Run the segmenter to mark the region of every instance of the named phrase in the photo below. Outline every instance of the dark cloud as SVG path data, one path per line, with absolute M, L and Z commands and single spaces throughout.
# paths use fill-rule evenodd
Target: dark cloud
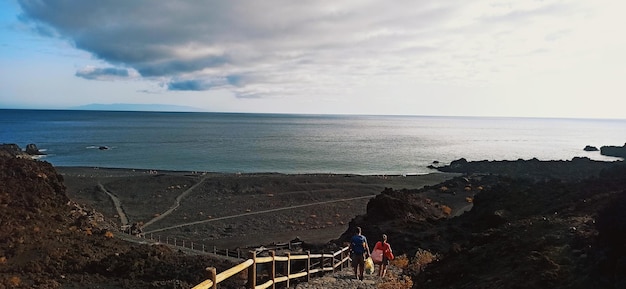
M 137 65 L 138 72 L 143 76 L 165 76 L 180 73 L 192 72 L 199 71 L 206 68 L 218 67 L 227 63 L 227 57 L 205 57 L 194 61 L 178 60 L 166 61 L 165 63 L 161 63 L 157 65 Z
M 100 2 L 53 0 L 47 1 L 19 0 L 24 13 L 21 18 L 32 23 L 32 27 L 44 36 L 56 36 L 70 40 L 78 48 L 89 52 L 98 58 L 114 64 L 123 64 L 133 67 L 143 75 L 152 76 L 169 76 L 182 72 L 193 72 L 203 68 L 222 65 L 227 61 L 221 52 L 198 52 L 209 46 L 221 41 L 219 20 L 223 18 L 220 13 L 220 0 L 213 3 L 192 3 L 174 2 L 157 4 L 152 1 L 141 0 L 135 1 L 112 1 Z M 186 47 L 189 51 L 180 51 Z
M 82 78 L 93 80 L 106 80 L 115 79 L 126 78 L 130 77 L 130 73 L 127 69 L 111 68 L 88 68 L 77 71 L 75 75 Z
M 180 81 L 173 81 L 168 84 L 168 90 L 179 91 L 202 91 L 209 90 L 212 86 L 212 84 L 205 80 L 184 80 Z

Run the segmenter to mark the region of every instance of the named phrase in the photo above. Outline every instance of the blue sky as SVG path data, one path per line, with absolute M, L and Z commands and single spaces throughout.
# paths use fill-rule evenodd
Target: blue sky
M 193 107 L 208 111 L 237 112 L 363 114 L 625 118 L 626 74 L 626 38 L 622 36 L 626 20 L 621 14 L 626 7 L 623 1 L 494 0 L 350 1 L 253 1 L 231 0 L 203 1 L 159 1 L 5 0 L 0 5 L 0 108 L 66 108 L 98 103 L 164 104 Z

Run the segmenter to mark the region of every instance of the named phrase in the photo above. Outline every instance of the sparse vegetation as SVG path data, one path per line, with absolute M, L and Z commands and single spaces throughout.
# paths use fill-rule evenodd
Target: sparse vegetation
M 427 265 L 439 259 L 439 256 L 421 248 L 419 248 L 416 253 L 414 258 L 411 261 L 407 269 L 410 271 L 416 272 L 420 272 L 424 270 Z
M 441 207 L 442 212 L 446 215 L 450 215 L 452 211 L 452 210 L 449 206 L 443 205 Z
M 413 284 L 413 282 L 409 276 L 398 276 L 396 275 L 392 272 L 388 272 L 386 276 L 385 275 L 385 280 L 381 283 L 377 284 L 377 288 L 380 289 L 408 289 L 412 288 Z
M 396 256 L 393 261 L 392 259 L 390 262 L 391 265 L 404 270 L 407 269 L 410 262 L 410 261 L 406 255 L 407 254 L 403 254 L 399 256 Z
M 20 277 L 16 276 L 13 276 L 9 278 L 8 282 L 9 286 L 14 287 L 20 286 L 22 282 Z

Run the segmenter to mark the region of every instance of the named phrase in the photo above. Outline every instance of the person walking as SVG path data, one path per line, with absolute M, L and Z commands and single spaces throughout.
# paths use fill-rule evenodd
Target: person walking
M 370 252 L 366 237 L 362 235 L 362 231 L 360 227 L 356 227 L 355 235 L 351 238 L 350 247 L 350 251 L 352 255 L 352 264 L 356 278 L 360 280 L 363 280 L 364 269 L 365 265 L 365 260 L 370 254 Z
M 379 267 L 378 276 L 382 278 L 385 276 L 387 269 L 388 264 L 389 265 L 390 261 L 393 257 L 392 250 L 390 244 L 389 244 L 387 239 L 388 239 L 386 234 L 383 234 L 382 237 L 381 241 L 379 241 L 375 244 L 374 251 L 378 250 L 382 251 L 382 261 L 379 265 Z

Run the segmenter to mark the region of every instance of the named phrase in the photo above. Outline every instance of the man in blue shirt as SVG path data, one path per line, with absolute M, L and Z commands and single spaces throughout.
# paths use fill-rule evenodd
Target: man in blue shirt
M 350 249 L 352 254 L 352 265 L 354 269 L 355 276 L 360 280 L 363 280 L 364 269 L 365 265 L 365 259 L 370 255 L 370 251 L 368 245 L 366 237 L 362 235 L 361 227 L 356 227 L 356 234 L 351 239 L 350 245 Z

